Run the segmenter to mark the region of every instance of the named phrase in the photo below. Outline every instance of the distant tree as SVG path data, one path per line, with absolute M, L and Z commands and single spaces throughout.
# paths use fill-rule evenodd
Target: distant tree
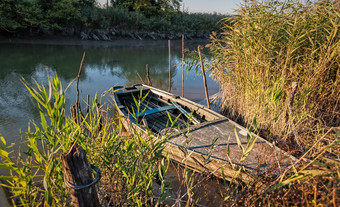
M 179 11 L 182 0 L 111 0 L 111 4 L 116 7 L 124 7 L 128 9 L 130 11 L 139 11 L 149 17 L 159 15 L 166 16 L 174 12 Z
M 59 28 L 67 26 L 78 27 L 87 24 L 90 20 L 91 13 L 95 7 L 96 0 L 0 0 L 0 28 L 5 29 L 10 29 L 27 28 L 31 29 L 38 28 Z
M 58 27 L 70 26 L 74 27 L 78 27 L 88 23 L 90 16 L 91 12 L 95 6 L 95 0 L 39 0 L 43 3 L 43 7 L 45 10 L 46 16 L 49 22 L 53 23 L 53 26 Z
M 0 27 L 7 29 L 26 28 L 37 28 L 42 27 L 47 24 L 44 18 L 42 10 L 38 0 L 2 0 L 0 3 Z

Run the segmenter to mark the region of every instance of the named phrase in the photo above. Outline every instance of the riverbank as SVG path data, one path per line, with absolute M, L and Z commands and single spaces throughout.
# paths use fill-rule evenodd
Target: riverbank
M 140 40 L 129 38 L 124 38 L 120 37 L 110 41 L 98 40 L 83 40 L 79 38 L 75 37 L 59 36 L 46 36 L 41 37 L 37 36 L 23 37 L 10 37 L 1 35 L 0 38 L 0 44 L 17 44 L 52 45 L 61 45 L 68 46 L 66 45 L 82 46 L 80 45 L 87 46 L 113 47 L 111 46 L 119 47 L 146 47 L 151 46 L 149 47 L 168 46 L 168 40 L 164 39 L 154 40 L 146 39 Z M 185 45 L 189 46 L 192 45 L 196 45 L 200 44 L 203 45 L 209 43 L 209 39 L 193 39 L 189 40 L 185 40 Z M 181 45 L 181 40 L 176 39 L 171 41 L 172 45 L 176 47 Z
M 33 39 L 63 39 L 86 40 L 104 41 L 131 40 L 181 40 L 183 35 L 185 40 L 205 40 L 209 38 L 210 31 L 195 31 L 190 33 L 184 32 L 178 32 L 172 31 L 168 32 L 150 31 L 152 32 L 146 31 L 135 30 L 117 29 L 113 28 L 109 29 L 89 29 L 79 30 L 72 28 L 64 28 L 59 30 L 46 29 L 42 29 L 38 31 L 34 32 L 30 31 L 15 31 L 11 32 L 0 29 L 0 39 Z

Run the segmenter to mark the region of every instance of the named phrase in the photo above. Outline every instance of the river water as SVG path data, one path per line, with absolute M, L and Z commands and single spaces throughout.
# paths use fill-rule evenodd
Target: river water
M 80 80 L 80 97 L 85 100 L 88 93 L 92 99 L 96 93 L 99 95 L 111 87 L 117 85 L 130 85 L 141 82 L 137 75 L 137 71 L 143 77 L 145 77 L 145 68 L 148 63 L 150 70 L 150 78 L 154 86 L 162 89 L 167 90 L 168 86 L 168 75 L 169 61 L 167 41 L 147 42 L 142 42 L 127 41 L 119 44 L 99 43 L 56 44 L 51 42 L 27 43 L 0 43 L 0 132 L 6 139 L 8 143 L 24 141 L 18 136 L 27 129 L 29 120 L 39 120 L 39 115 L 32 99 L 20 80 L 21 77 L 25 78 L 29 83 L 33 84 L 35 79 L 38 83 L 46 84 L 48 75 L 53 75 L 55 71 L 65 87 L 73 81 L 66 93 L 67 102 L 66 105 L 67 110 L 70 104 L 75 102 L 76 96 L 76 84 L 74 80 L 77 75 L 83 51 L 85 51 L 86 55 Z M 185 97 L 197 102 L 201 101 L 205 98 L 203 83 L 201 75 L 194 72 L 185 72 Z M 181 53 L 181 44 L 173 41 L 171 49 L 172 81 L 173 86 L 172 91 L 174 94 L 181 95 L 181 82 L 182 76 Z M 218 85 L 207 75 L 208 86 L 210 95 L 216 93 L 219 89 Z M 188 45 L 189 49 L 196 48 L 199 43 L 192 42 Z

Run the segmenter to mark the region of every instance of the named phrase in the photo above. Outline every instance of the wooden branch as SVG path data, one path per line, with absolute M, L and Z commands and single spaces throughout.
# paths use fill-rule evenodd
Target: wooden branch
M 205 92 L 207 103 L 208 108 L 210 109 L 210 102 L 208 92 L 207 82 L 206 79 L 204 66 L 202 58 L 201 52 L 200 50 L 201 46 L 198 46 L 198 51 L 201 65 L 202 73 L 204 84 Z
M 63 170 L 64 170 L 64 176 L 65 182 L 69 187 L 69 185 L 76 186 L 71 188 L 71 194 L 73 206 L 80 207 L 88 207 L 92 206 L 95 207 L 100 206 L 99 200 L 98 198 L 97 191 L 94 185 L 80 189 L 78 189 L 82 187 L 92 183 L 93 182 L 91 170 L 91 167 L 87 159 L 85 150 L 82 147 L 75 143 L 68 151 L 69 152 L 64 152 L 61 158 Z
M 137 73 L 136 71 L 137 75 L 143 84 L 145 84 L 144 81 L 138 72 Z
M 146 76 L 148 83 L 149 86 L 152 86 L 152 83 L 150 79 L 149 72 L 149 67 L 147 63 L 146 65 Z

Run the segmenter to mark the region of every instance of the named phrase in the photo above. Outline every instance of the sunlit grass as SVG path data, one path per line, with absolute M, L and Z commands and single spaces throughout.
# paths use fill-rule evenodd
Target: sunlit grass
M 62 87 L 59 78 L 55 76 L 50 78 L 48 88 L 36 82 L 34 86 L 29 85 L 23 78 L 24 84 L 32 96 L 40 112 L 40 122 L 31 121 L 30 126 L 23 137 L 28 150 L 16 158 L 11 150 L 12 146 L 8 146 L 5 139 L 1 136 L 0 155 L 2 160 L 0 167 L 8 170 L 8 176 L 0 176 L 0 179 L 7 181 L 2 186 L 6 187 L 10 192 L 13 205 L 34 206 L 42 205 L 47 206 L 69 206 L 71 202 L 68 188 L 64 185 L 63 171 L 60 158 L 62 153 L 69 149 L 72 143 L 77 142 L 86 152 L 90 162 L 100 168 L 103 176 L 99 190 L 101 204 L 118 205 L 154 205 L 163 201 L 167 192 L 164 186 L 165 181 L 163 177 L 167 169 L 167 159 L 162 154 L 164 140 L 145 139 L 142 135 L 136 134 L 124 137 L 120 134 L 122 126 L 120 120 L 109 116 L 104 116 L 102 112 L 98 113 L 96 101 L 94 100 L 87 115 L 81 118 L 80 124 L 65 115 L 65 91 Z M 159 197 L 153 198 L 152 186 L 157 176 L 162 189 Z
M 340 64 L 339 5 L 337 1 L 329 0 L 308 1 L 303 3 L 296 0 L 281 1 L 251 1 L 243 5 L 238 11 L 238 16 L 233 18 L 234 25 L 225 24 L 222 36 L 212 36 L 212 51 L 215 59 L 212 65 L 212 74 L 222 86 L 223 96 L 223 104 L 229 116 L 244 124 L 251 123 L 255 116 L 262 133 L 268 140 L 299 157 L 305 158 L 294 164 L 289 173 L 285 172 L 276 183 L 275 187 L 288 186 L 288 190 L 274 190 L 274 193 L 282 193 L 287 196 L 291 196 L 295 193 L 301 196 L 275 198 L 275 194 L 268 192 L 268 198 L 259 194 L 253 197 L 260 199 L 262 203 L 279 202 L 286 206 L 298 202 L 302 205 L 307 205 L 323 203 L 332 204 L 335 200 L 334 193 L 339 192 L 333 188 L 339 181 L 338 173 L 339 167 L 339 147 L 340 107 L 339 103 L 340 91 Z M 305 190 L 308 185 L 313 185 L 314 191 Z M 328 191 L 333 193 L 324 195 Z

